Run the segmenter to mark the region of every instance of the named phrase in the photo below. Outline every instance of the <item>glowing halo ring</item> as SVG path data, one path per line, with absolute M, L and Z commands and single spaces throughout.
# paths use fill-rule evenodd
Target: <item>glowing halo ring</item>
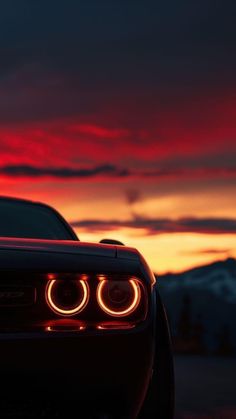
M 84 309 L 88 302 L 89 298 L 89 289 L 88 285 L 86 281 L 79 280 L 78 282 L 79 282 L 83 289 L 83 298 L 79 305 L 75 307 L 72 309 L 63 309 L 59 307 L 53 302 L 52 295 L 52 291 L 53 287 L 57 281 L 55 279 L 49 281 L 46 288 L 46 300 L 49 307 L 57 314 L 59 314 L 63 316 L 71 316 L 75 315 L 79 313 Z
M 110 315 L 114 317 L 124 317 L 129 315 L 135 311 L 139 304 L 141 299 L 141 293 L 139 284 L 135 280 L 131 279 L 128 282 L 130 283 L 133 289 L 134 295 L 133 300 L 129 307 L 124 310 L 118 311 L 112 310 L 105 304 L 103 300 L 102 293 L 104 286 L 107 284 L 108 280 L 101 280 L 98 285 L 97 288 L 97 300 L 100 307 L 105 313 Z

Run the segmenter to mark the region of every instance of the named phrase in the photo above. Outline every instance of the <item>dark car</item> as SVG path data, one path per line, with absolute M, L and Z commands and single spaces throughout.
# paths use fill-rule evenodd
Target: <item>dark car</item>
M 0 417 L 11 416 L 34 417 L 112 418 L 173 419 L 173 401 L 174 385 L 171 347 L 167 321 L 154 275 L 138 251 L 109 240 L 98 244 L 80 242 L 68 223 L 53 209 L 46 205 L 29 201 L 2 197 L 0 203 L 0 358 L 1 377 Z

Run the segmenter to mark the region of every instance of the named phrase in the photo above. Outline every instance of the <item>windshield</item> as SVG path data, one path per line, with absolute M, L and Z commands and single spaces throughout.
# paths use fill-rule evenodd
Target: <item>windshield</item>
M 48 207 L 40 204 L 34 204 L 17 201 L 0 201 L 0 237 L 7 237 L 30 238 L 64 240 L 69 240 L 76 239 L 70 229 L 70 228 L 58 214 Z

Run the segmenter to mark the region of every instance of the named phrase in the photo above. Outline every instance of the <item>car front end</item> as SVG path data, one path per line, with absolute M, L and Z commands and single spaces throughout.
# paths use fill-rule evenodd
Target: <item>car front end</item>
M 1 398 L 16 398 L 20 404 L 26 400 L 33 400 L 47 407 L 53 405 L 57 412 L 78 412 L 78 417 L 136 418 L 144 401 L 153 371 L 155 347 L 156 313 L 158 309 L 155 288 L 155 278 L 138 252 L 132 249 L 120 246 L 102 244 L 94 245 L 79 242 L 19 239 L 0 239 L 0 360 L 1 376 L 4 383 Z

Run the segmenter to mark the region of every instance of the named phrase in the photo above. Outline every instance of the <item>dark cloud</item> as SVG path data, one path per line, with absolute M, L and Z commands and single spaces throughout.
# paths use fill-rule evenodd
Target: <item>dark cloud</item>
M 174 179 L 190 177 L 203 178 L 209 177 L 210 178 L 226 176 L 234 178 L 236 175 L 236 168 L 215 168 L 185 169 L 168 170 L 168 169 L 150 169 L 143 170 L 121 167 L 111 164 L 104 164 L 83 168 L 55 167 L 39 167 L 31 165 L 7 165 L 0 167 L 0 175 L 16 178 L 27 177 L 31 178 L 52 177 L 50 178 L 68 179 L 91 178 L 101 176 L 109 178 L 111 177 L 127 179 L 129 178 L 150 179 L 154 178 L 159 179 Z M 141 200 L 141 195 L 139 191 L 135 189 L 126 190 L 126 198 L 129 204 L 132 204 Z
M 144 230 L 146 235 L 151 235 L 177 233 L 187 233 L 210 234 L 236 234 L 236 219 L 224 218 L 201 218 L 189 217 L 176 219 L 164 218 L 166 219 L 156 218 L 137 217 L 130 220 L 109 220 L 111 221 L 93 219 L 89 220 L 74 221 L 70 222 L 73 227 L 84 229 L 88 231 L 103 231 L 116 230 L 119 228 L 131 228 L 140 230 Z
M 213 248 L 215 249 L 202 249 L 194 251 L 185 252 L 181 252 L 182 254 L 195 255 L 214 255 L 229 254 L 235 249 L 219 249 Z
M 212 0 L 186 1 L 168 0 L 164 2 L 138 0 L 64 1 L 44 1 L 11 0 L 0 5 L 0 49 L 1 57 L 0 80 L 0 126 L 6 125 L 5 132 L 0 133 L 0 149 L 8 142 L 10 150 L 1 157 L 0 173 L 10 176 L 69 178 L 95 177 L 101 175 L 122 178 L 137 176 L 147 179 L 192 176 L 235 176 L 235 144 L 236 34 L 234 21 L 236 2 L 218 0 L 212 5 Z M 104 126 L 107 132 L 102 132 L 94 139 L 94 132 L 88 130 L 73 132 L 66 129 L 59 123 L 70 118 L 86 127 L 90 125 Z M 74 169 L 70 167 L 76 161 L 91 162 L 92 167 L 87 169 Z M 55 121 L 55 130 L 39 127 L 46 122 Z M 33 123 L 40 121 L 32 132 L 27 132 L 27 124 Z M 33 167 L 36 163 L 43 164 L 44 155 L 46 168 Z M 112 163 L 112 168 L 104 170 L 107 161 Z M 19 167 L 11 167 L 12 162 L 19 163 Z M 116 136 L 111 131 L 114 127 L 118 131 Z M 118 167 L 124 162 L 125 169 Z M 32 163 L 32 167 L 21 166 Z M 147 159 L 152 163 L 145 165 Z
M 71 168 L 48 168 L 50 167 L 43 168 L 26 165 L 5 166 L 0 169 L 0 174 L 9 176 L 10 177 L 29 177 L 33 178 L 38 177 L 43 177 L 66 178 L 86 178 L 95 177 L 100 175 L 104 175 L 109 177 L 112 176 L 121 177 L 129 175 L 125 170 L 120 170 L 110 164 L 106 165 L 97 166 L 90 168 L 73 169 Z
M 133 188 L 131 189 L 127 189 L 125 192 L 125 197 L 128 204 L 132 206 L 132 205 L 141 201 L 142 199 L 142 195 L 140 190 L 138 189 Z
M 234 52 L 236 45 L 235 17 L 236 5 L 233 1 L 216 0 L 212 6 L 212 0 L 186 1 L 169 0 L 165 2 L 142 0 L 133 1 L 129 0 L 99 1 L 89 0 L 85 2 L 73 1 L 25 1 L 11 0 L 1 5 L 0 22 L 0 46 L 1 58 L 0 81 L 1 94 L 0 105 L 1 113 L 5 110 L 2 118 L 35 118 L 58 115 L 79 114 L 96 109 L 103 102 L 109 103 L 112 98 L 120 96 L 121 92 L 128 94 L 147 93 L 160 103 L 173 102 L 174 95 L 177 102 L 197 86 L 203 88 L 213 85 L 235 87 L 236 56 Z M 57 85 L 52 82 L 52 76 L 59 81 Z

